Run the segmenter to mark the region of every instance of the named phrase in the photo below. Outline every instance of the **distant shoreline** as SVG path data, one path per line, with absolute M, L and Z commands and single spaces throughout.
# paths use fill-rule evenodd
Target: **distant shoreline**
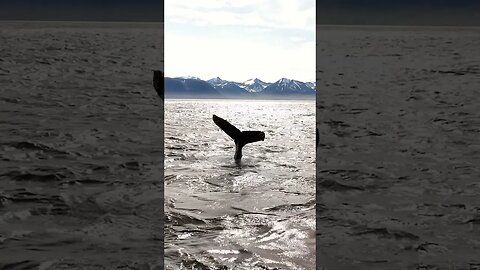
M 445 25 L 411 24 L 352 24 L 316 24 L 315 27 L 330 27 L 334 28 L 339 27 L 343 27 L 360 28 L 364 27 L 385 28 L 457 28 L 480 28 L 480 25 Z M 6 22 L 35 23 L 80 23 L 84 24 L 91 23 L 109 23 L 120 24 L 124 23 L 143 24 L 164 24 L 164 21 L 140 21 L 136 20 L 128 21 L 130 20 L 120 21 L 112 21 L 104 20 L 106 21 L 86 20 L 28 20 L 24 19 L 12 20 L 13 19 L 4 20 L 0 19 L 0 23 Z
M 316 24 L 316 27 L 325 28 L 365 28 L 396 28 L 400 29 L 405 28 L 421 28 L 430 29 L 434 28 L 436 29 L 441 28 L 445 29 L 446 28 L 458 29 L 465 28 L 469 29 L 476 28 L 480 28 L 480 25 L 457 25 L 459 26 L 453 25 L 399 25 L 383 25 L 377 24 L 379 25 L 365 24 L 355 24 L 357 25 L 349 24 Z
M 165 22 L 147 21 L 90 21 L 84 20 L 86 21 L 56 20 L 0 20 L 0 23 L 67 23 L 88 24 L 110 24 L 108 23 L 115 24 L 156 24 L 163 25 L 164 23 Z
M 398 24 L 316 24 L 316 27 L 345 27 L 360 28 L 364 27 L 385 28 L 458 28 L 480 28 L 480 25 L 428 25 L 404 24 L 406 25 Z M 0 19 L 0 23 L 5 22 L 36 23 L 80 23 L 84 24 L 91 23 L 111 23 L 115 24 L 117 23 L 150 24 L 164 24 L 164 21 L 140 21 L 136 20 L 128 21 L 130 20 L 114 21 L 106 20 L 102 21 L 94 20 L 39 20 L 17 19 L 8 19 L 4 20 Z

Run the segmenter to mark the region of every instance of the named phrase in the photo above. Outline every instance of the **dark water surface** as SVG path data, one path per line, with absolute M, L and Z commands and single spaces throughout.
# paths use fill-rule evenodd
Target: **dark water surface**
M 320 142 L 317 153 L 317 229 L 318 267 L 329 269 L 480 269 L 480 263 L 480 135 L 480 54 L 480 28 L 404 27 L 342 27 L 326 26 L 317 28 L 317 124 L 320 132 Z
M 162 107 L 151 85 L 151 69 L 161 67 L 163 38 L 160 24 L 72 23 L 65 22 L 43 23 L 1 22 L 0 27 L 0 175 L 0 266 L 39 269 L 90 269 L 110 267 L 161 267 L 163 243 L 161 233 L 163 199 L 162 166 Z

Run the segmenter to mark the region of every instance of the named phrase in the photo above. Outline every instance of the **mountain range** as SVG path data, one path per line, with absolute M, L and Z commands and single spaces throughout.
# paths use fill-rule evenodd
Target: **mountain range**
M 257 78 L 248 80 L 243 82 L 237 82 L 224 80 L 218 77 L 205 81 L 195 77 L 187 76 L 189 77 L 174 77 L 176 78 L 165 77 L 165 96 L 168 98 L 279 98 L 287 96 L 290 97 L 315 97 L 315 82 L 303 82 L 295 80 L 283 78 L 273 83 L 267 83 Z

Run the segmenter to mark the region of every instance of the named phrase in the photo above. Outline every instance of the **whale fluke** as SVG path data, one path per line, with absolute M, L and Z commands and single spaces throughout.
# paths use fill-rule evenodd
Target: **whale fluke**
M 219 127 L 229 136 L 234 140 L 236 147 L 236 151 L 234 157 L 235 161 L 240 161 L 242 157 L 242 149 L 246 144 L 265 140 L 265 133 L 261 131 L 241 131 L 227 121 L 213 114 L 213 120 L 215 124 Z
M 162 71 L 158 70 L 154 70 L 153 81 L 153 85 L 157 93 L 162 100 L 164 100 L 164 75 Z
M 240 137 L 242 132 L 237 128 L 231 124 L 227 121 L 215 115 L 213 115 L 213 120 L 215 124 L 219 127 L 228 135 L 234 140 L 235 140 Z

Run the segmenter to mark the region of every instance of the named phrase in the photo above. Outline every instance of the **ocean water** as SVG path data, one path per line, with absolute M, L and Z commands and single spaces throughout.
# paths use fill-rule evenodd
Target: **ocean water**
M 44 269 L 163 268 L 163 226 L 162 106 L 151 85 L 151 70 L 160 68 L 163 37 L 158 24 L 0 22 L 0 267 Z M 329 269 L 479 269 L 480 178 L 479 111 L 479 28 L 351 27 L 323 26 L 317 36 L 317 98 L 316 111 L 320 142 L 317 152 L 317 267 Z M 311 269 L 314 262 L 313 214 L 315 187 L 311 176 L 315 162 L 310 156 L 314 148 L 312 121 L 315 112 L 298 104 L 208 103 L 192 106 L 191 101 L 168 101 L 165 108 L 170 130 L 166 130 L 166 216 L 166 267 L 234 267 L 253 268 Z M 233 143 L 210 119 L 214 113 L 241 127 L 267 131 L 267 140 L 244 147 L 244 163 L 238 168 L 233 161 Z
M 315 269 L 315 101 L 192 100 L 166 100 L 165 107 L 165 269 Z M 237 165 L 234 161 L 234 143 L 212 120 L 212 114 L 222 117 L 242 130 L 260 130 L 266 133 L 266 140 L 244 146 L 242 163 Z
M 480 27 L 419 27 L 319 26 L 317 30 L 317 122 L 320 138 L 317 154 L 317 235 L 318 267 L 326 269 L 480 269 L 480 183 L 480 111 L 480 53 Z
M 162 211 L 163 205 L 162 157 L 163 145 L 163 107 L 152 86 L 152 70 L 162 66 L 162 38 L 161 24 L 86 23 L 64 22 L 1 22 L 0 27 L 0 195 L 0 269 L 109 269 L 119 267 L 142 269 L 163 269 Z

